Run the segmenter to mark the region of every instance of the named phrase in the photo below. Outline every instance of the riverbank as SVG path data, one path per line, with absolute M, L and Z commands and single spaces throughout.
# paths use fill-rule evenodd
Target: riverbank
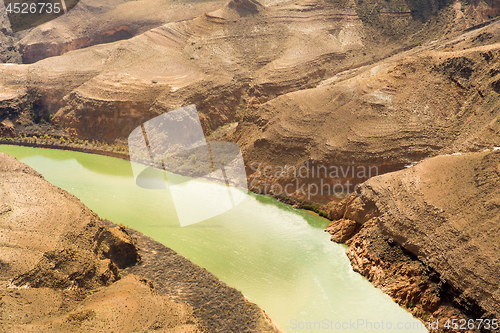
M 120 146 L 116 146 L 104 144 L 97 142 L 90 143 L 87 141 L 80 140 L 81 142 L 75 142 L 65 139 L 64 143 L 60 140 L 48 140 L 43 138 L 33 137 L 18 137 L 14 138 L 0 138 L 0 144 L 20 146 L 39 148 L 64 150 L 95 154 L 129 160 L 128 150 Z
M 279 332 L 260 308 L 246 299 L 239 291 L 226 285 L 205 269 L 201 268 L 168 248 L 137 232 L 101 219 L 71 194 L 49 183 L 36 171 L 2 152 L 0 156 L 0 192 L 2 200 L 0 204 L 0 227 L 5 238 L 0 243 L 2 254 L 0 261 L 0 302 L 2 306 L 1 331 L 14 332 L 25 330 L 49 332 L 69 331 L 74 332 L 98 331 L 103 332 L 134 332 L 147 328 L 151 330 L 174 329 L 179 332 Z
M 354 269 L 426 324 L 439 322 L 439 328 L 432 332 L 455 332 L 459 330 L 451 326 L 447 329 L 445 325 L 454 319 L 461 323 L 472 323 L 465 329 L 469 332 L 498 332 L 498 325 L 479 328 L 479 320 L 497 321 L 500 316 L 500 285 L 497 277 L 500 266 L 500 231 L 498 227 L 500 171 L 500 152 L 492 150 L 479 153 L 458 154 L 434 157 L 405 170 L 372 178 L 364 183 L 365 189 L 361 195 L 348 197 L 330 211 L 330 217 L 333 221 L 326 230 L 332 235 L 332 241 L 348 245 L 346 252 Z
M 47 140 L 43 138 L 31 137 L 21 138 L 20 136 L 15 138 L 0 138 L 0 144 L 38 148 L 72 151 L 94 154 L 118 158 L 129 161 L 128 149 L 111 145 L 104 146 L 102 143 L 89 143 L 67 142 L 62 144 L 55 140 Z M 281 195 L 276 195 L 272 193 L 268 193 L 274 198 L 297 209 L 303 209 L 314 213 L 321 217 L 328 219 L 329 215 L 328 211 L 334 206 L 332 204 L 327 205 L 310 201 L 298 199 L 292 197 Z M 262 194 L 257 190 L 251 187 L 249 190 L 257 194 Z M 337 199 L 340 203 L 341 198 Z
M 451 289 L 442 293 L 449 296 L 435 298 L 436 294 L 440 294 L 446 288 L 439 278 L 439 274 L 429 270 L 428 266 L 424 265 L 418 258 L 409 251 L 405 249 L 393 238 L 388 237 L 377 229 L 367 228 L 362 236 L 366 238 L 368 243 L 358 242 L 348 242 L 350 238 L 354 237 L 354 234 L 349 234 L 349 230 L 357 230 L 357 224 L 351 222 L 346 224 L 340 223 L 340 228 L 343 239 L 337 241 L 347 243 L 350 247 L 347 252 L 352 265 L 355 270 L 365 276 L 377 287 L 389 295 L 399 304 L 404 307 L 416 317 L 427 323 L 430 318 L 447 318 L 451 316 L 460 316 L 466 313 L 465 308 L 453 305 L 453 299 L 456 295 L 451 293 Z M 332 204 L 320 206 L 313 203 L 306 203 L 290 198 L 277 198 L 295 208 L 308 208 L 312 211 L 319 210 L 323 213 L 328 213 L 329 220 L 337 221 L 346 214 L 344 210 L 341 214 L 338 207 Z M 368 246 L 375 238 L 378 246 Z M 388 261 L 384 252 L 390 252 L 389 258 L 393 261 Z M 344 201 L 340 208 L 350 200 L 357 197 L 350 197 L 348 201 Z M 356 207 L 357 201 L 352 201 L 352 207 Z M 440 306 L 440 311 L 436 312 L 436 304 Z M 373 275 L 372 270 L 376 270 L 378 275 Z M 437 289 L 438 292 L 429 292 Z M 374 239 L 371 235 L 377 235 Z M 387 276 L 393 277 L 389 280 Z M 349 212 L 346 216 L 351 216 Z M 381 261 L 381 257 L 386 259 Z M 444 303 L 448 306 L 443 307 Z
M 208 332 L 280 332 L 269 316 L 255 304 L 251 302 L 240 292 L 222 282 L 206 269 L 199 267 L 166 246 L 135 230 L 127 228 L 128 232 L 131 236 L 141 258 L 140 262 L 121 271 L 122 276 L 135 275 L 140 275 L 151 281 L 158 292 L 177 301 L 185 302 L 193 308 L 194 314 L 201 321 Z M 112 228 L 113 224 L 107 220 L 106 224 Z

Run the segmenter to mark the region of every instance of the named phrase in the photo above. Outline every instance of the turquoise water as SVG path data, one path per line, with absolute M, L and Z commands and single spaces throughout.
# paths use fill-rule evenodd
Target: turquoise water
M 427 332 L 418 321 L 360 275 L 352 271 L 343 246 L 330 242 L 328 234 L 323 231 L 329 221 L 281 203 L 271 197 L 248 193 L 243 201 L 233 209 L 204 221 L 181 228 L 169 189 L 155 190 L 139 188 L 135 183 L 130 163 L 124 160 L 96 155 L 56 150 L 0 145 L 0 151 L 13 156 L 37 170 L 51 183 L 64 189 L 73 194 L 100 216 L 136 229 L 173 249 L 197 264 L 207 269 L 227 284 L 236 288 L 266 311 L 284 332 Z M 221 185 L 197 181 L 190 186 L 197 186 L 206 191 L 207 186 L 217 187 Z M 194 215 L 197 207 L 192 207 Z

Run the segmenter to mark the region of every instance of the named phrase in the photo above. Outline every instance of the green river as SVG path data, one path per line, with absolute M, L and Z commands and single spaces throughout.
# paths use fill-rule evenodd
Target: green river
M 243 201 L 233 209 L 205 221 L 184 227 L 180 227 L 170 192 L 166 190 L 142 189 L 135 184 L 130 162 L 120 159 L 97 155 L 58 150 L 0 145 L 0 151 L 12 155 L 41 173 L 50 182 L 77 196 L 81 201 L 102 217 L 138 230 L 171 248 L 200 266 L 205 268 L 229 285 L 236 288 L 267 312 L 284 332 L 428 332 L 423 325 L 360 275 L 352 271 L 343 246 L 330 242 L 328 234 L 323 231 L 329 221 L 304 211 L 294 209 L 270 197 L 248 193 Z M 204 188 L 221 185 L 198 181 L 197 185 Z M 198 207 L 192 207 L 194 215 Z

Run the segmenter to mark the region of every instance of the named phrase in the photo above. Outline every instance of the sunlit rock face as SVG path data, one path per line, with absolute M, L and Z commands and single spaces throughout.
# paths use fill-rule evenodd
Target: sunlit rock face
M 428 159 L 408 169 L 372 178 L 366 182 L 361 195 L 347 198 L 332 209 L 330 216 L 333 221 L 326 231 L 331 232 L 333 241 L 346 243 L 349 247 L 346 252 L 350 259 L 354 269 L 368 278 L 416 316 L 422 318 L 446 318 L 451 315 L 457 315 L 463 318 L 497 318 L 500 313 L 500 285 L 497 278 L 500 261 L 499 195 L 500 169 L 500 153 L 497 149 L 484 152 L 444 155 Z

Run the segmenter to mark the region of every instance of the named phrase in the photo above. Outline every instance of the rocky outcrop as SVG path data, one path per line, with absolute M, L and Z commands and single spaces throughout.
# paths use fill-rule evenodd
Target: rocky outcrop
M 106 1 L 82 0 L 66 14 L 44 24 L 31 29 L 18 37 L 16 48 L 21 57 L 23 63 L 30 64 L 49 57 L 58 56 L 71 51 L 87 47 L 131 38 L 150 29 L 154 28 L 166 23 L 189 19 L 208 11 L 217 8 L 221 5 L 211 1 L 202 3 L 184 4 L 151 0 L 142 0 L 133 2 L 117 0 Z
M 134 242 L 138 247 L 142 260 L 139 264 L 129 267 L 122 272 L 123 275 L 134 274 L 140 274 L 150 280 L 155 286 L 157 291 L 179 301 L 185 302 L 192 307 L 195 315 L 203 325 L 207 332 L 280 332 L 265 312 L 245 298 L 242 293 L 226 285 L 205 269 L 195 265 L 172 250 L 134 230 L 129 230 Z
M 94 40 L 87 37 L 76 39 L 60 44 L 54 44 L 53 42 L 43 43 L 35 43 L 26 45 L 21 43 L 19 46 L 19 51 L 22 56 L 22 62 L 26 64 L 34 63 L 45 58 L 60 55 L 70 51 L 93 45 Z
M 21 63 L 22 59 L 17 46 L 16 47 L 16 42 L 15 38 L 5 33 L 9 33 L 4 29 L 0 29 L 0 63 Z
M 134 275 L 130 275 L 108 286 L 86 292 L 80 290 L 43 288 L 0 289 L 0 294 L 3 314 L 8 316 L 9 320 L 0 322 L 0 326 L 3 332 L 19 332 L 29 330 L 39 332 L 136 332 L 142 330 L 155 331 L 153 330 L 169 329 L 185 333 L 203 332 L 202 326 L 193 315 L 192 308 L 184 303 L 174 302 L 167 297 L 159 295 L 148 280 Z
M 123 226 L 117 226 L 106 229 L 103 233 L 99 235 L 97 241 L 98 247 L 102 252 L 104 256 L 108 258 L 120 268 L 125 268 L 140 261 L 140 257 L 137 251 L 137 249 L 131 237 Z
M 16 136 L 16 134 L 14 126 L 10 120 L 6 119 L 4 121 L 0 122 L 0 136 L 3 137 L 12 138 Z
M 241 147 L 246 160 L 251 190 L 281 197 L 290 196 L 297 200 L 323 203 L 336 202 L 355 190 L 356 186 L 372 176 L 394 171 L 427 157 L 455 151 L 474 151 L 494 146 L 499 141 L 498 100 L 500 23 L 494 23 L 473 29 L 461 35 L 445 38 L 438 30 L 457 18 L 445 10 L 437 12 L 441 26 L 430 19 L 424 30 L 419 21 L 405 14 L 401 20 L 413 23 L 409 28 L 379 26 L 362 15 L 362 5 L 332 3 L 318 0 L 313 2 L 285 3 L 265 7 L 253 1 L 233 1 L 219 9 L 186 21 L 168 23 L 124 41 L 74 51 L 27 66 L 2 66 L 0 82 L 6 89 L 5 96 L 0 96 L 0 109 L 13 123 L 17 134 L 38 135 L 24 127 L 43 120 L 59 128 L 56 140 L 63 136 L 78 140 L 101 141 L 123 145 L 132 130 L 148 119 L 183 106 L 196 104 L 204 131 L 207 136 L 228 123 L 236 124 L 216 139 L 236 142 Z M 314 166 L 337 169 L 333 176 L 311 175 L 306 177 L 275 173 L 263 177 L 263 169 L 308 168 Z M 58 34 L 50 29 L 45 34 L 50 39 Z M 422 46 L 411 48 L 412 43 L 424 42 Z M 259 163 L 255 169 L 250 163 Z
M 500 152 L 487 152 L 433 157 L 405 170 L 373 178 L 364 183 L 364 189 L 360 196 L 354 195 L 344 200 L 331 211 L 332 222 L 327 231 L 333 232 L 332 240 L 345 242 L 349 247 L 346 252 L 350 259 L 354 270 L 359 272 L 421 319 L 458 317 L 463 318 L 498 318 L 500 314 L 500 286 L 497 276 L 500 260 L 500 230 L 497 223 L 500 212 L 498 203 L 500 175 Z M 356 231 L 349 236 L 340 237 L 339 232 L 347 225 Z
M 49 57 L 58 56 L 67 52 L 87 47 L 131 38 L 148 30 L 169 22 L 186 20 L 221 7 L 220 1 L 209 1 L 194 3 L 188 3 L 168 2 L 156 0 L 125 1 L 119 0 L 100 1 L 90 0 L 79 1 L 74 8 L 68 8 L 68 13 L 58 17 L 54 20 L 20 32 L 13 33 L 5 8 L 4 3 L 0 3 L 0 63 L 21 63 L 30 64 Z
M 328 232 L 332 235 L 331 240 L 337 243 L 343 243 L 352 237 L 358 228 L 358 224 L 356 221 L 348 219 L 341 219 L 337 220 L 335 224 L 331 224 L 324 230 Z
M 6 13 L 4 1 L 0 5 L 0 63 L 20 63 L 21 59 L 20 55 L 16 46 L 17 38 L 15 38 L 11 28 L 7 12 Z

